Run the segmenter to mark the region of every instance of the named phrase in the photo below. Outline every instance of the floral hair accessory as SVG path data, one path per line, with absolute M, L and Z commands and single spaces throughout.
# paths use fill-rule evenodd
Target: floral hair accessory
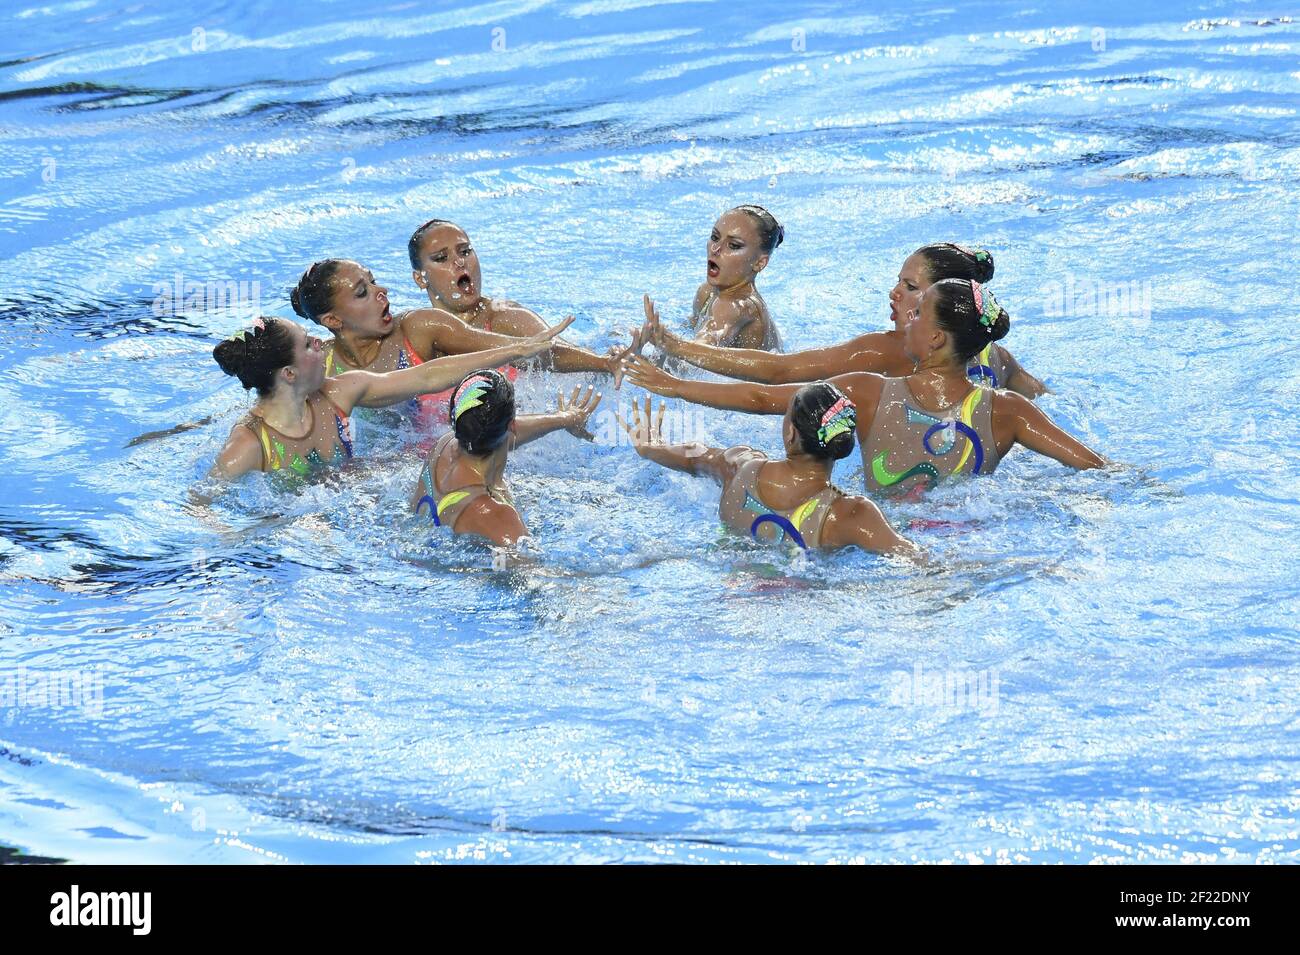
M 856 405 L 846 396 L 841 395 L 839 399 L 827 409 L 822 418 L 818 433 L 818 439 L 821 446 L 826 447 L 830 440 L 842 433 L 852 432 L 856 427 Z

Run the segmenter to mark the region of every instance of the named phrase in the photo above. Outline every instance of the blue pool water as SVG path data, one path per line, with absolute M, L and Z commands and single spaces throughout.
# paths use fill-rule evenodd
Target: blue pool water
M 631 861 L 1280 862 L 1300 858 L 1297 476 L 1300 26 L 1261 6 L 961 2 L 928 12 L 901 0 L 858 6 L 593 0 L 577 4 L 157 3 L 57 2 L 0 13 L 0 833 L 0 843 L 78 861 Z M 991 478 L 947 486 L 924 504 L 886 504 L 886 514 L 938 558 L 925 573 L 854 553 L 800 561 L 716 535 L 714 486 L 657 469 L 622 446 L 553 436 L 512 457 L 513 487 L 543 551 L 536 569 L 493 572 L 483 549 L 438 537 L 401 511 L 416 474 L 415 435 L 372 424 L 350 480 L 280 495 L 253 479 L 203 514 L 186 503 L 249 397 L 211 361 L 210 348 L 260 310 L 288 316 L 287 288 L 311 259 L 344 254 L 371 266 L 403 308 L 420 304 L 403 249 L 412 228 L 434 215 L 463 223 L 481 253 L 487 290 L 577 321 L 569 338 L 602 349 L 639 318 L 643 290 L 679 323 L 703 274 L 703 243 L 715 215 L 739 201 L 764 203 L 785 223 L 786 240 L 759 283 L 790 347 L 811 347 L 887 325 L 886 295 L 904 255 L 929 240 L 982 242 L 996 254 L 996 292 L 1014 317 L 1007 346 L 1054 389 L 1042 407 L 1121 467 L 1082 475 L 1018 451 Z M 686 420 L 718 441 L 779 448 L 778 420 L 707 412 Z M 245 283 L 253 302 L 154 304 L 180 283 Z M 541 411 L 564 380 L 530 377 L 521 405 Z M 210 426 L 128 447 L 133 436 L 209 416 Z M 861 488 L 856 454 L 836 478 Z

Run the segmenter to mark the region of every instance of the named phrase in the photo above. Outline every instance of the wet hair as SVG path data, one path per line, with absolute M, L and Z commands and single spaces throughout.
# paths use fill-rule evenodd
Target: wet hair
M 273 317 L 262 318 L 250 329 L 220 343 L 213 350 L 213 356 L 225 374 L 238 378 L 246 390 L 256 388 L 260 397 L 269 397 L 273 389 L 276 375 L 280 369 L 293 364 L 295 343 L 287 322 Z
M 856 406 L 837 386 L 825 381 L 805 385 L 793 397 L 791 409 L 791 419 L 805 453 L 821 459 L 840 460 L 854 450 L 856 434 Z
M 345 259 L 326 259 L 314 263 L 305 270 L 295 288 L 291 289 L 290 298 L 292 307 L 296 314 L 321 325 L 320 316 L 326 314 L 333 308 L 333 295 L 332 280 Z
M 755 220 L 760 234 L 760 246 L 765 254 L 770 254 L 783 242 L 784 230 L 771 213 L 762 206 L 751 204 L 743 204 L 729 211 L 743 211 Z
M 924 295 L 936 297 L 935 313 L 937 324 L 952 337 L 955 355 L 964 362 L 980 352 L 984 347 L 1005 337 L 1009 330 L 1010 316 L 995 300 L 992 293 L 977 282 L 953 278 L 941 280 L 931 285 Z
M 408 256 L 413 270 L 420 271 L 420 247 L 423 236 L 429 229 L 441 225 L 456 225 L 448 220 L 435 218 L 426 222 L 415 230 L 408 241 Z
M 993 278 L 995 268 L 992 254 L 981 248 L 975 248 L 944 242 L 923 246 L 914 253 L 923 256 L 932 283 L 940 280 L 952 278 L 970 280 L 985 284 Z
M 505 440 L 515 416 L 515 400 L 513 384 L 504 375 L 493 369 L 482 369 L 467 375 L 454 389 L 450 405 L 450 414 L 457 440 L 467 454 L 482 456 L 491 453 Z

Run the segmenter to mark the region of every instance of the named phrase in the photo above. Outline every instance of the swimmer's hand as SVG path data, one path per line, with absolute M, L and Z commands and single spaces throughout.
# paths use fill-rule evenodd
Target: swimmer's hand
M 520 359 L 530 358 L 547 351 L 553 347 L 554 339 L 575 321 L 574 316 L 570 315 L 557 324 L 536 335 L 520 340 L 517 346 Z
M 645 319 L 641 330 L 637 336 L 640 346 L 635 353 L 641 355 L 641 348 L 646 344 L 653 344 L 660 352 L 676 356 L 681 339 L 663 326 L 658 312 L 647 293 L 643 298 L 643 304 L 645 315 Z
M 644 419 L 635 400 L 631 402 L 632 422 L 628 422 L 616 411 L 616 418 L 627 432 L 636 451 L 643 456 L 648 449 L 664 445 L 663 434 L 663 423 L 666 407 L 665 403 L 660 402 L 657 416 L 652 418 L 652 399 L 648 394 L 645 398 Z
M 634 356 L 625 364 L 625 375 L 631 383 L 661 396 L 671 398 L 682 397 L 678 387 L 683 384 L 682 380 L 671 375 L 641 356 Z
M 606 365 L 608 373 L 613 377 L 614 388 L 619 390 L 625 369 L 625 361 L 632 354 L 640 354 L 641 343 L 638 334 L 633 336 L 632 343 L 628 346 L 620 349 L 617 345 L 611 346 L 606 358 Z
M 567 421 L 564 429 L 576 437 L 589 441 L 594 441 L 595 437 L 586 427 L 587 421 L 602 399 L 602 395 L 594 390 L 594 386 L 588 386 L 586 394 L 580 396 L 581 386 L 576 386 L 566 402 L 563 392 L 557 394 L 557 415 L 564 417 Z
M 631 403 L 633 420 L 630 424 L 615 411 L 616 417 L 627 432 L 638 455 L 659 465 L 691 474 L 719 476 L 719 467 L 724 452 L 720 449 L 713 449 L 699 442 L 692 442 L 688 444 L 671 444 L 664 439 L 663 424 L 666 406 L 662 401 L 656 416 L 652 411 L 652 399 L 647 394 L 644 405 L 644 418 L 635 400 Z

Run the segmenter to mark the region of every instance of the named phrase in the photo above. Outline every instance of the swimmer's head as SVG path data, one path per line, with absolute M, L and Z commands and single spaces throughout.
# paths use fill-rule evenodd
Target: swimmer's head
M 246 390 L 255 388 L 261 398 L 270 397 L 279 386 L 299 384 L 306 394 L 319 389 L 324 379 L 324 363 L 320 340 L 307 334 L 294 323 L 271 317 L 257 319 L 251 327 L 220 343 L 213 349 L 213 355 L 224 373 L 237 378 Z
M 743 204 L 729 211 L 740 211 L 751 217 L 755 223 L 758 230 L 761 250 L 769 256 L 783 241 L 784 230 L 771 213 L 763 207 L 755 204 Z
M 381 338 L 391 333 L 396 327 L 388 299 L 387 289 L 376 282 L 372 273 L 356 262 L 344 259 L 328 259 L 314 263 L 303 274 L 290 296 L 295 313 L 329 329 L 336 334 L 343 332 L 362 337 Z
M 787 453 L 802 452 L 818 459 L 839 460 L 849 455 L 855 446 L 857 419 L 855 405 L 839 388 L 827 381 L 806 384 L 793 397 L 786 416 L 785 435 Z
M 507 377 L 494 369 L 483 369 L 466 376 L 454 390 L 450 404 L 450 414 L 458 443 L 467 454 L 482 456 L 492 453 L 502 444 L 513 429 L 515 414 L 514 387 Z
M 476 253 L 463 229 L 448 220 L 433 219 L 418 228 L 408 242 L 408 252 L 414 281 L 427 295 L 432 306 L 458 313 L 470 311 L 482 301 L 481 267 Z
M 729 288 L 753 279 L 768 263 L 772 252 L 783 240 L 783 229 L 767 209 L 755 205 L 742 205 L 727 211 L 714 224 L 707 247 L 706 274 L 708 284 L 717 288 Z
M 993 278 L 994 266 L 992 255 L 985 250 L 945 242 L 929 244 L 915 251 L 904 262 L 895 285 L 890 294 L 891 309 L 890 318 L 898 328 L 910 311 L 918 307 L 921 295 L 931 284 L 944 279 L 957 278 L 986 283 Z
M 942 279 L 957 278 L 975 281 L 985 285 L 992 280 L 995 270 L 992 254 L 981 248 L 964 246 L 953 243 L 944 242 L 930 244 L 918 249 L 914 254 L 920 256 L 925 262 L 931 284 Z
M 954 278 L 941 280 L 930 286 L 922 296 L 919 309 L 914 310 L 904 328 L 904 348 L 909 357 L 920 362 L 933 353 L 947 349 L 954 360 L 963 364 L 988 345 L 1005 337 L 1009 330 L 1010 318 L 1007 312 L 998 304 L 991 291 L 975 281 Z

